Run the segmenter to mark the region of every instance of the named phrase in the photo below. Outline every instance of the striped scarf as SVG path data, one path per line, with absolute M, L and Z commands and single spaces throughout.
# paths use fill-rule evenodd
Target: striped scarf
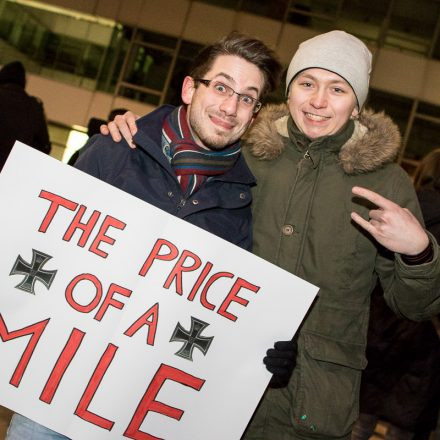
M 218 151 L 209 150 L 198 145 L 193 138 L 187 120 L 186 106 L 180 106 L 167 116 L 164 122 L 162 132 L 164 139 L 168 143 L 170 148 L 171 164 L 176 174 L 185 197 L 188 197 L 198 190 L 207 179 L 209 177 L 223 174 L 233 167 L 240 154 L 240 147 L 238 142 Z

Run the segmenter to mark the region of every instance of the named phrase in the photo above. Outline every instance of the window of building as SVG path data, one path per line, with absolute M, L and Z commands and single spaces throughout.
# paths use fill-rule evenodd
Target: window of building
M 184 77 L 188 72 L 196 54 L 203 46 L 195 42 L 182 40 L 172 36 L 127 26 L 107 19 L 60 8 L 37 1 L 17 0 L 0 0 L 0 65 L 20 57 L 29 72 L 93 90 L 98 90 L 155 105 L 167 102 L 177 105 L 181 103 L 181 86 Z M 431 52 L 434 58 L 440 59 L 440 0 L 232 0 L 195 0 L 214 5 L 289 22 L 296 25 L 309 26 L 321 32 L 337 29 L 343 29 L 370 43 L 426 55 Z M 371 89 L 367 105 L 377 111 L 384 110 L 396 122 L 405 138 L 404 161 L 414 163 L 431 149 L 439 146 L 440 120 L 440 107 L 425 102 L 416 103 L 411 99 Z M 283 85 L 277 91 L 266 98 L 266 102 L 281 102 L 285 100 Z
M 277 20 L 283 20 L 289 0 L 277 0 L 273 1 L 261 0 L 241 0 L 240 10 L 248 12 L 258 15 Z
M 419 160 L 433 149 L 440 147 L 439 135 L 440 131 L 440 122 L 435 122 L 428 120 L 421 119 L 416 117 L 413 123 L 408 141 L 405 151 L 405 157 L 412 159 Z
M 149 92 L 137 87 L 121 85 L 118 90 L 118 95 L 123 96 L 130 99 L 145 103 L 148 103 L 157 106 L 161 103 L 161 98 L 160 94 L 153 92 Z
M 176 38 L 139 29 L 135 29 L 134 34 L 123 69 L 121 76 L 121 81 L 115 93 L 129 98 L 152 104 L 157 105 L 163 102 L 164 94 L 171 72 L 178 42 Z
M 354 1 L 345 0 L 342 7 L 340 16 L 338 20 L 338 26 L 366 41 L 371 42 L 376 42 L 379 40 L 384 20 L 386 18 L 390 4 L 390 0 L 384 0 Z
M 126 55 L 129 49 L 133 30 L 129 27 L 118 25 L 113 32 L 109 46 L 105 50 L 105 54 L 100 65 L 97 85 L 97 89 L 109 93 L 114 93 L 120 76 Z
M 175 49 L 178 43 L 178 39 L 174 37 L 162 34 L 151 32 L 144 29 L 137 29 L 135 36 L 135 42 L 141 44 L 146 44 L 150 46 L 157 46 L 161 48 Z
M 17 51 L 21 53 L 21 59 L 28 71 L 90 89 L 96 89 L 96 81 L 103 63 L 107 48 L 116 25 L 113 21 L 103 19 L 37 2 L 27 3 L 16 0 L 5 0 L 0 9 L 0 37 L 4 48 L 3 52 L 16 58 Z M 1 62 L 9 62 L 13 59 L 0 59 Z
M 440 147 L 440 107 L 423 102 L 419 102 L 413 122 L 405 151 L 405 157 L 412 159 L 418 160 L 420 159 L 432 150 Z
M 128 87 L 134 85 L 147 88 L 161 93 L 164 87 L 165 82 L 172 63 L 173 55 L 173 51 L 165 51 L 162 49 L 157 49 L 145 46 L 134 44 L 131 49 L 123 76 L 123 84 Z
M 440 58 L 440 13 L 437 22 L 437 26 L 434 35 L 435 41 L 433 41 L 433 46 L 432 44 L 431 52 L 429 55 L 433 58 L 439 60 Z
M 423 101 L 420 101 L 418 104 L 416 116 L 424 116 L 432 118 L 435 118 L 440 120 L 440 107 Z M 440 132 L 439 134 L 439 139 L 440 137 Z
M 197 0 L 204 3 L 211 4 L 215 6 L 218 6 L 230 9 L 237 9 L 239 4 L 242 0 Z
M 334 28 L 334 24 L 339 14 L 340 8 L 343 0 L 291 0 L 287 20 L 288 22 L 302 26 L 312 27 L 321 31 L 326 31 Z
M 375 89 L 370 89 L 366 106 L 366 107 L 372 109 L 376 112 L 384 111 L 387 115 L 391 117 L 398 126 L 402 136 L 405 132 L 409 119 L 411 111 L 413 100 L 408 98 Z
M 177 55 L 177 59 L 169 84 L 166 97 L 165 102 L 174 105 L 179 105 L 182 103 L 181 98 L 181 89 L 184 77 L 188 74 L 197 52 L 198 54 L 204 46 L 200 44 L 188 41 L 182 41 Z
M 428 0 L 402 0 L 393 3 L 388 30 L 385 39 L 385 45 L 391 47 L 397 47 L 401 49 L 422 54 L 427 55 L 431 46 L 431 42 L 437 23 L 440 11 L 440 5 L 438 1 Z

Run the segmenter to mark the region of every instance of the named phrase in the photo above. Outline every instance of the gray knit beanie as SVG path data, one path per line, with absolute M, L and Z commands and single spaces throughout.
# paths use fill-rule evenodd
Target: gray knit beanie
M 297 74 L 306 69 L 313 68 L 321 68 L 337 74 L 343 78 L 349 83 L 353 90 L 357 99 L 359 109 L 361 109 L 366 99 L 368 92 L 372 56 L 371 53 L 363 42 L 354 36 L 343 31 L 336 30 L 319 35 L 307 40 L 300 44 L 298 49 L 292 59 L 287 72 L 286 81 L 286 93 L 288 93 L 290 84 Z

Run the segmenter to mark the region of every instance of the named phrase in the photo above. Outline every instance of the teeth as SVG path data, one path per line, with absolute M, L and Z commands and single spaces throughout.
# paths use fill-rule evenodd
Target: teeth
M 324 116 L 317 115 L 310 113 L 306 113 L 306 116 L 311 119 L 315 121 L 323 121 L 328 119 L 328 117 Z

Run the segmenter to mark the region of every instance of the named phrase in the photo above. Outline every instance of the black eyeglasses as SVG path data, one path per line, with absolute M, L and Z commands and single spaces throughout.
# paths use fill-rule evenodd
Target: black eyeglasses
M 194 82 L 199 82 L 203 84 L 217 95 L 224 98 L 231 97 L 235 94 L 238 96 L 238 102 L 242 107 L 253 111 L 253 113 L 257 113 L 260 109 L 262 105 L 262 103 L 256 99 L 246 94 L 239 93 L 234 90 L 229 86 L 217 80 L 213 80 L 194 78 Z

